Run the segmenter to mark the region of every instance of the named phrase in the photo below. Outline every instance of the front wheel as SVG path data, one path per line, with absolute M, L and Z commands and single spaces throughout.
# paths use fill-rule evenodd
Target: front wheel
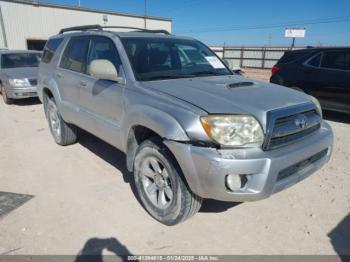
M 77 138 L 77 131 L 76 127 L 70 124 L 65 122 L 62 118 L 55 102 L 54 98 L 47 98 L 46 100 L 45 98 L 46 103 L 45 107 L 45 111 L 51 133 L 56 143 L 63 146 L 72 144 L 76 142 Z
M 181 172 L 176 161 L 169 151 L 159 139 L 150 139 L 142 143 L 138 149 L 135 159 L 134 166 L 134 177 L 137 190 L 142 203 L 151 216 L 160 222 L 166 225 L 175 225 L 185 220 L 199 211 L 203 199 L 193 193 L 185 182 Z

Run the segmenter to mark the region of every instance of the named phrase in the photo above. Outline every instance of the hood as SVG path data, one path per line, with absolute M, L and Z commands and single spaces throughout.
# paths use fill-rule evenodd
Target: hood
M 36 67 L 22 67 L 20 68 L 14 68 L 2 69 L 2 71 L 7 77 L 12 78 L 20 79 L 27 78 L 31 78 L 29 79 L 35 78 L 36 80 L 37 76 L 38 68 Z
M 303 104 L 311 101 L 308 95 L 301 92 L 277 85 L 254 80 L 236 75 L 228 76 L 216 76 L 208 77 L 188 78 L 180 79 L 142 82 L 142 86 L 153 89 L 167 94 L 190 103 L 209 113 L 226 114 L 248 114 L 253 115 L 263 122 L 266 120 L 266 112 L 277 109 Z

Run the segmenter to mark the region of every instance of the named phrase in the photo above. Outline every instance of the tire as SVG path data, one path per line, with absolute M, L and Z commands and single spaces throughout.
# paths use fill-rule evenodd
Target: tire
M 9 98 L 8 97 L 6 93 L 6 90 L 5 89 L 1 84 L 0 89 L 1 87 L 1 92 L 3 99 L 4 103 L 8 105 L 13 103 L 13 99 Z
M 202 199 L 193 193 L 188 186 L 176 161 L 169 151 L 159 139 L 151 139 L 143 142 L 139 147 L 137 151 L 134 163 L 134 175 L 135 183 L 139 197 L 144 207 L 153 218 L 168 226 L 177 224 L 189 218 L 199 211 L 202 203 Z
M 60 114 L 56 104 L 54 98 L 50 98 L 46 97 L 44 100 L 45 102 L 45 106 L 44 104 L 46 118 L 47 118 L 51 133 L 56 143 L 63 146 L 69 145 L 75 143 L 77 140 L 77 128 L 74 126 L 70 124 L 65 122 L 62 118 Z

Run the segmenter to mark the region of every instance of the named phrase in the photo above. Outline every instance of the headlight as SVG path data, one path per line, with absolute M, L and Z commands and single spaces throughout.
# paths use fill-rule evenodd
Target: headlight
M 210 115 L 208 116 L 204 116 L 200 118 L 202 125 L 208 136 L 216 142 L 222 145 L 227 146 L 235 146 L 240 147 L 248 145 L 253 146 L 261 146 L 264 140 L 264 136 L 263 131 L 259 123 L 253 116 L 245 115 Z
M 322 109 L 320 103 L 315 97 L 311 96 L 310 96 L 313 103 L 315 104 L 317 112 L 318 112 L 321 117 L 322 118 L 323 118 Z
M 10 86 L 11 85 L 17 87 L 23 87 L 28 86 L 30 85 L 28 79 L 9 79 Z

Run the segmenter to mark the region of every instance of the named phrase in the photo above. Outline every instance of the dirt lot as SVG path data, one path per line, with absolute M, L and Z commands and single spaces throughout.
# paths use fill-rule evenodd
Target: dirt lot
M 252 78 L 254 78 L 265 81 L 269 82 L 269 81 L 271 74 L 271 70 L 269 69 L 262 70 L 260 69 L 244 68 L 243 70 L 246 76 L 248 76 Z
M 262 201 L 241 204 L 206 201 L 199 214 L 178 226 L 168 227 L 158 223 L 147 214 L 134 196 L 131 178 L 126 171 L 124 155 L 101 140 L 82 132 L 79 143 L 64 148 L 56 145 L 50 135 L 41 104 L 36 100 L 26 100 L 7 107 L 0 99 L 0 191 L 32 195 L 33 197 L 15 210 L 0 218 L 0 254 L 60 254 L 97 253 L 104 249 L 103 253 L 164 254 L 350 254 L 350 120 L 348 116 L 333 114 L 327 114 L 335 133 L 335 146 L 332 160 L 326 167 L 309 178 L 291 188 Z

